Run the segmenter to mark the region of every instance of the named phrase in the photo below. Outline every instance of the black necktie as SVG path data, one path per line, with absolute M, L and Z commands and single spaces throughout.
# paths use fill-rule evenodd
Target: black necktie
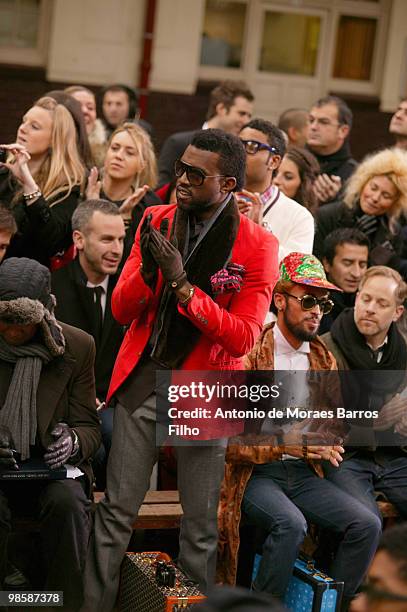
M 101 339 L 103 324 L 103 311 L 102 307 L 101 298 L 104 292 L 103 287 L 97 286 L 93 288 L 95 299 L 95 304 L 96 326 L 96 334 L 97 334 L 96 338 L 97 342 Z

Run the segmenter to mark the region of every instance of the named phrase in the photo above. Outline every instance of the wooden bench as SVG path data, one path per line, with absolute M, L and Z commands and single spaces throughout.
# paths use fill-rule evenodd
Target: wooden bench
M 133 529 L 174 529 L 179 528 L 181 519 L 183 512 L 181 504 L 179 502 L 179 491 L 148 491 L 146 495 L 137 517 L 133 525 Z M 94 502 L 97 503 L 104 497 L 104 493 L 97 491 L 94 495 Z

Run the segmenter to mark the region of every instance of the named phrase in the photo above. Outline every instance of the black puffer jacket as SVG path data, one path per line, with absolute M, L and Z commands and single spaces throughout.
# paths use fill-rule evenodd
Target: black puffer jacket
M 407 280 L 407 251 L 406 244 L 403 239 L 402 228 L 399 223 L 393 222 L 391 230 L 389 224 L 389 219 L 387 215 L 376 216 L 377 222 L 376 230 L 368 235 L 371 245 L 369 259 L 370 265 L 387 265 L 397 270 Z M 336 201 L 320 207 L 316 215 L 316 228 L 313 252 L 321 260 L 323 256 L 323 246 L 325 237 L 333 230 L 344 227 L 353 227 L 358 228 L 358 222 L 364 214 L 357 202 L 351 209 L 342 201 Z
M 42 196 L 28 207 L 21 196 L 16 202 L 13 201 L 18 187 L 16 183 L 10 176 L 8 170 L 0 169 L 0 205 L 7 207 L 12 211 L 17 224 L 18 232 L 13 238 L 10 246 L 7 251 L 7 257 L 26 257 L 34 259 L 46 266 L 50 266 L 50 258 L 68 249 L 72 244 L 72 236 L 71 217 L 80 200 L 80 186 L 75 186 L 69 194 L 63 192 L 59 194 L 52 200 L 47 200 Z M 54 200 L 59 200 L 54 206 L 50 206 Z

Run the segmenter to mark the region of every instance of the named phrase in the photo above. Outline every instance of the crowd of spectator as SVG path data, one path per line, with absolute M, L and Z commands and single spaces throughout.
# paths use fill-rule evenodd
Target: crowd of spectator
M 223 81 L 211 91 L 206 120 L 198 129 L 171 134 L 156 157 L 152 136 L 154 127 L 139 117 L 136 92 L 122 84 L 106 87 L 101 94 L 102 117 L 98 117 L 95 93 L 81 84 L 45 93 L 24 113 L 14 142 L 0 144 L 0 543 L 0 579 L 7 590 L 7 579 L 17 571 L 6 552 L 12 512 L 25 510 L 28 483 L 2 481 L 1 470 L 17 470 L 17 460 L 42 459 L 52 470 L 68 463 L 83 470 L 81 478 L 30 482 L 30 513 L 38 515 L 44 561 L 42 577 L 24 567 L 27 585 L 65 591 L 66 610 L 112 610 L 117 593 L 120 563 L 130 539 L 133 521 L 147 489 L 158 452 L 155 440 L 155 370 L 335 371 L 350 373 L 333 389 L 323 382 L 309 392 L 327 409 L 338 397 L 361 410 L 377 409 L 379 414 L 367 443 L 352 445 L 348 430 L 326 443 L 309 435 L 307 444 L 299 424 L 273 431 L 268 445 L 248 445 L 232 432 L 212 436 L 222 443 L 205 447 L 181 446 L 178 450 L 178 482 L 184 514 L 180 537 L 179 566 L 206 592 L 214 585 L 218 550 L 217 580 L 221 583 L 236 584 L 240 516 L 264 532 L 261 563 L 252 588 L 282 600 L 310 522 L 332 537 L 328 573 L 345 584 L 342 610 L 374 610 L 368 603 L 376 591 L 395 591 L 397 606 L 406 600 L 404 559 L 390 537 L 379 545 L 383 522 L 375 499 L 378 492 L 395 506 L 401 521 L 407 519 L 407 396 L 404 392 L 407 366 L 405 303 L 407 299 L 407 98 L 401 101 L 388 126 L 395 144 L 357 161 L 351 155 L 352 112 L 344 100 L 331 94 L 318 100 L 308 109 L 287 109 L 275 124 L 254 115 L 255 97 L 243 81 Z M 393 555 L 404 564 L 399 581 L 386 581 L 377 568 Z M 94 477 L 97 489 L 106 491 L 91 529 L 90 502 Z M 290 400 L 298 405 L 309 400 L 300 387 Z M 387 370 L 394 373 L 390 381 L 379 376 Z

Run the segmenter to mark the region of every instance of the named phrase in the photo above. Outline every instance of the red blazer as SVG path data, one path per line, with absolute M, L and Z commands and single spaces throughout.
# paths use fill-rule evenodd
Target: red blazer
M 241 215 L 239 228 L 232 252 L 231 262 L 244 266 L 243 283 L 240 292 L 232 291 L 218 295 L 213 299 L 197 287 L 193 297 L 186 307 L 178 306 L 179 312 L 190 319 L 203 334 L 182 365 L 182 370 L 229 370 L 244 369 L 241 358 L 250 351 L 260 333 L 271 299 L 273 289 L 278 277 L 278 241 L 274 236 Z M 141 257 L 139 241 L 141 222 L 137 231 L 133 247 L 112 295 L 112 313 L 119 323 L 130 326 L 125 336 L 115 364 L 107 398 L 107 402 L 135 368 L 151 335 L 159 304 L 163 286 L 163 278 L 160 271 L 154 294 L 144 282 L 140 272 Z M 164 216 L 172 223 L 176 209 L 175 205 L 149 207 L 145 214 L 152 214 L 152 224 L 158 229 Z

